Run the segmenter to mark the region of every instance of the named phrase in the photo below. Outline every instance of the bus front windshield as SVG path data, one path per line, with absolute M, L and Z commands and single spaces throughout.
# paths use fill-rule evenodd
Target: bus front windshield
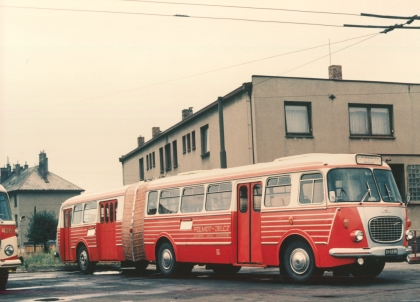
M 12 218 L 10 206 L 9 201 L 5 192 L 0 192 L 0 220 L 12 220 Z
M 328 188 L 329 200 L 333 202 L 379 202 L 381 199 L 386 202 L 401 202 L 401 198 L 391 171 L 387 170 L 381 170 L 377 169 L 372 173 L 371 169 L 344 168 L 339 169 L 334 169 L 328 172 Z

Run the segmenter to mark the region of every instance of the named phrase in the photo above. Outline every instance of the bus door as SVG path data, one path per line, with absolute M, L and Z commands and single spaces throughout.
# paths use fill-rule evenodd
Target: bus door
M 64 209 L 63 211 L 64 223 L 64 229 L 62 233 L 62 236 L 60 244 L 61 249 L 62 260 L 71 260 L 71 245 L 70 247 L 71 241 L 71 218 L 72 208 L 68 208 L 70 209 Z
M 117 201 L 113 200 L 111 201 L 100 202 L 100 222 L 97 228 L 97 237 L 99 250 L 100 260 L 116 260 L 117 256 L 116 243 L 116 207 Z
M 237 191 L 237 237 L 237 253 L 238 263 L 262 263 L 261 234 L 261 212 L 262 190 L 262 182 L 253 182 L 255 183 L 238 184 Z

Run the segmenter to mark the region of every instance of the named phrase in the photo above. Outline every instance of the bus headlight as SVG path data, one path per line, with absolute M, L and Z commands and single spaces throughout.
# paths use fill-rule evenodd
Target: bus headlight
M 406 238 L 407 240 L 411 240 L 414 236 L 413 237 L 413 232 L 411 230 L 407 230 L 406 233 Z
M 356 231 L 351 232 L 350 236 L 352 241 L 357 242 L 359 242 L 363 240 L 364 236 L 363 232 L 359 230 L 354 230 Z
M 4 253 L 8 256 L 12 256 L 14 252 L 14 249 L 12 245 L 7 245 L 4 249 Z

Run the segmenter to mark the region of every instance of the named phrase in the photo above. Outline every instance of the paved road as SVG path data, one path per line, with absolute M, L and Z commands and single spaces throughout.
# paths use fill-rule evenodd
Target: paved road
M 372 281 L 358 281 L 351 277 L 332 277 L 331 272 L 309 285 L 299 285 L 290 283 L 279 278 L 278 269 L 255 269 L 245 268 L 233 277 L 219 277 L 201 267 L 195 267 L 192 274 L 188 277 L 166 278 L 150 269 L 144 274 L 136 274 L 134 270 L 109 270 L 109 267 L 101 268 L 94 275 L 83 275 L 77 271 L 59 271 L 24 273 L 16 273 L 10 275 L 7 291 L 0 291 L 0 301 L 140 301 L 144 300 L 153 301 L 209 301 L 213 302 L 232 301 L 332 301 L 336 300 L 345 301 L 420 301 L 420 265 L 410 265 L 406 263 L 393 263 L 386 265 L 385 269 L 381 275 Z

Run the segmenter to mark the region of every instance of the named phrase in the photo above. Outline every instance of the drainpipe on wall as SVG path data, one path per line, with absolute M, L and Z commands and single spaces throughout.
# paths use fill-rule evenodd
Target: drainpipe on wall
M 219 122 L 220 142 L 220 164 L 222 169 L 227 168 L 226 152 L 225 148 L 224 135 L 224 130 L 223 111 L 223 97 L 218 97 L 218 104 Z

